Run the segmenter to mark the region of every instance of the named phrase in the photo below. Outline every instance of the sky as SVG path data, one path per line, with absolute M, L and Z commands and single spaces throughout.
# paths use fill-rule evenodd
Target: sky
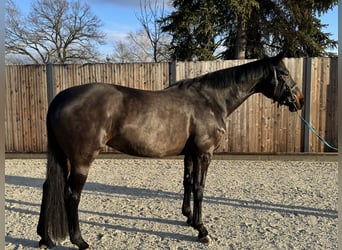
M 99 48 L 102 54 L 109 55 L 113 49 L 113 45 L 114 41 L 125 38 L 126 35 L 130 32 L 136 32 L 142 27 L 137 18 L 140 12 L 140 0 L 84 0 L 80 2 L 84 2 L 88 4 L 93 12 L 102 22 L 102 31 L 107 34 L 106 38 L 107 44 L 102 46 Z M 338 41 L 338 7 L 336 6 L 331 10 L 320 17 L 322 24 L 328 24 L 324 31 L 332 34 L 331 38 Z M 25 14 L 29 12 L 31 3 L 35 0 L 14 0 L 14 1 L 21 11 Z M 166 4 L 170 0 L 165 0 Z M 164 0 L 157 0 L 161 2 Z M 333 50 L 337 52 L 337 49 Z

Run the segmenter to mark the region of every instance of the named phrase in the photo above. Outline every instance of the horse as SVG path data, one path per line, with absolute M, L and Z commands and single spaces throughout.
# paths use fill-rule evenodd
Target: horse
M 78 209 L 82 190 L 86 181 L 91 163 L 106 145 L 126 154 L 143 157 L 162 157 L 184 155 L 184 168 L 182 212 L 188 224 L 198 231 L 198 241 L 209 245 L 213 238 L 208 232 L 202 220 L 202 203 L 207 171 L 214 152 L 226 130 L 225 119 L 252 94 L 261 93 L 281 105 L 286 105 L 291 112 L 299 110 L 303 107 L 304 96 L 284 65 L 282 55 L 268 57 L 242 65 L 205 74 L 196 78 L 182 80 L 162 90 L 156 91 L 140 90 L 111 84 L 91 83 L 65 89 L 55 96 L 48 109 L 46 121 L 48 144 L 46 180 L 43 185 L 43 194 L 37 232 L 40 237 L 39 245 L 41 249 L 51 248 L 69 235 L 70 241 L 80 249 L 89 249 L 89 245 L 82 237 L 79 224 Z M 193 196 L 193 208 L 191 209 L 191 196 Z

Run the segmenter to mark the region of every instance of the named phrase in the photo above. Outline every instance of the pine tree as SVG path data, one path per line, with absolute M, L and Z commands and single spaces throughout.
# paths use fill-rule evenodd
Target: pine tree
M 250 0 L 174 0 L 173 5 L 176 10 L 163 20 L 163 31 L 171 33 L 172 43 L 173 59 L 182 60 L 210 60 L 218 58 L 226 59 L 239 58 L 257 58 L 265 55 L 273 55 L 285 50 L 287 57 L 314 56 L 322 56 L 329 47 L 336 47 L 337 42 L 330 38 L 331 34 L 325 33 L 321 30 L 326 26 L 316 17 L 326 12 L 337 4 L 337 0 L 320 0 L 316 1 L 306 0 L 301 1 L 289 0 L 283 0 L 279 1 L 271 0 L 260 1 Z
M 176 0 L 172 4 L 177 10 L 161 21 L 165 24 L 162 26 L 164 32 L 169 32 L 172 36 L 171 49 L 173 52 L 173 60 L 191 60 L 195 59 L 200 60 L 211 60 L 215 59 L 213 54 L 216 48 L 215 37 L 217 33 L 215 21 L 217 13 L 217 7 L 214 0 L 200 1 Z

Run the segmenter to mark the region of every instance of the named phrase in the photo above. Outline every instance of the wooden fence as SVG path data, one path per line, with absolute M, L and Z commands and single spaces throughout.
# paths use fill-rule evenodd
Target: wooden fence
M 49 101 L 54 94 L 68 87 L 90 82 L 101 82 L 118 84 L 141 89 L 160 90 L 181 79 L 193 77 L 212 71 L 245 63 L 250 60 L 232 60 L 228 61 L 190 62 L 156 63 L 114 64 L 58 65 L 46 65 L 6 66 L 6 86 L 5 129 L 5 152 L 46 152 L 46 142 L 45 118 Z M 290 153 L 299 152 L 319 152 L 330 151 L 314 136 L 308 131 L 295 113 L 290 113 L 286 107 L 279 107 L 270 100 L 259 94 L 252 96 L 239 107 L 227 120 L 227 133 L 221 144 L 218 152 L 235 153 L 239 152 L 243 153 L 278 152 Z M 306 100 L 305 108 L 301 112 L 313 125 L 319 133 L 333 145 L 337 145 L 337 58 L 285 58 L 284 61 L 294 79 L 303 90 Z

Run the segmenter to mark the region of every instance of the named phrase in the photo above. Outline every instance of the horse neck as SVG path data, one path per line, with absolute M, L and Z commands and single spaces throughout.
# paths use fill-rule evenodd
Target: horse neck
M 265 83 L 265 81 L 270 73 L 270 66 L 259 61 L 232 68 L 230 68 L 207 74 L 200 80 L 202 87 L 202 92 L 207 94 L 219 106 L 225 114 L 227 116 L 243 103 L 247 98 L 256 92 L 257 87 Z

